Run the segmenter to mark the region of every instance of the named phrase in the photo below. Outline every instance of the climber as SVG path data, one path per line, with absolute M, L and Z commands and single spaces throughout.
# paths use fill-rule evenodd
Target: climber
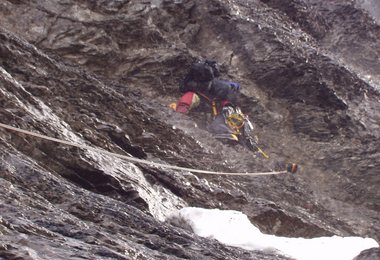
M 192 111 L 211 113 L 213 119 L 206 129 L 214 134 L 215 138 L 226 140 L 231 140 L 237 143 L 243 144 L 251 150 L 257 150 L 257 139 L 253 134 L 253 127 L 247 116 L 242 113 L 238 105 L 240 90 L 240 85 L 237 83 L 219 79 L 217 78 L 220 74 L 217 64 L 213 61 L 206 60 L 206 61 L 194 63 L 191 67 L 189 72 L 186 76 L 180 88 L 180 92 L 184 93 L 175 106 L 175 110 L 180 113 L 188 113 Z
M 215 61 L 206 60 L 193 63 L 189 71 L 179 89 L 183 95 L 178 102 L 176 107 L 176 111 L 182 113 L 187 113 L 200 105 L 200 101 L 208 101 L 205 103 L 210 103 L 213 101 L 218 102 L 219 111 L 224 106 L 228 104 L 237 105 L 240 87 L 240 85 L 236 83 L 221 80 L 217 78 L 220 74 L 219 67 Z

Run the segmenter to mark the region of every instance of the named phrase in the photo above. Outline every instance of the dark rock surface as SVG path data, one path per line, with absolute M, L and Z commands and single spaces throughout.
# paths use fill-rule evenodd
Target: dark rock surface
M 372 249 L 368 249 L 361 252 L 358 256 L 353 259 L 355 260 L 375 260 L 380 259 L 380 248 L 370 248 Z
M 299 174 L 252 178 L 217 176 L 179 172 L 137 164 L 92 151 L 68 146 L 0 129 L 0 259 L 175 259 L 286 259 L 278 254 L 263 252 L 251 252 L 222 245 L 214 241 L 200 238 L 188 231 L 163 222 L 171 211 L 186 206 L 242 210 L 264 232 L 283 236 L 306 237 L 333 235 L 372 237 L 380 243 L 380 112 L 380 30 L 379 21 L 367 6 L 380 7 L 375 1 L 348 1 L 294 0 L 286 2 L 278 0 L 143 1 L 63 0 L 0 1 L 0 117 L 2 123 L 61 139 L 151 161 L 201 169 L 231 171 L 263 171 L 281 169 L 289 161 L 302 165 Z M 173 113 L 167 105 L 178 98 L 178 84 L 192 61 L 200 57 L 213 58 L 223 65 L 223 77 L 240 82 L 243 87 L 242 107 L 255 124 L 263 148 L 270 156 L 269 161 L 241 147 L 230 147 L 216 141 L 190 117 Z

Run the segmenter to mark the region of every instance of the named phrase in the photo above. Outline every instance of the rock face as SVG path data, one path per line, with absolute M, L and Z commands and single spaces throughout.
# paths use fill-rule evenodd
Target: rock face
M 358 256 L 353 259 L 355 260 L 375 260 L 380 258 L 380 249 L 378 248 L 371 248 L 373 249 L 368 249 L 361 252 Z
M 256 178 L 215 176 L 170 170 L 134 163 L 90 150 L 73 147 L 2 129 L 0 133 L 0 208 L 0 259 L 73 259 L 77 258 L 106 259 L 287 259 L 274 253 L 252 252 L 225 246 L 214 241 L 197 237 L 187 230 L 169 224 L 164 221 L 171 211 L 187 206 L 241 210 L 264 232 L 278 235 L 312 237 L 324 235 L 351 235 L 372 237 L 380 243 L 380 158 L 380 77 L 380 22 L 371 10 L 379 10 L 377 1 L 350 1 L 294 0 L 285 2 L 278 0 L 141 1 L 133 0 L 62 0 L 42 1 L 9 0 L 0 2 L 0 81 L 1 123 L 72 142 L 155 162 L 216 171 L 262 171 L 281 169 L 287 161 L 302 165 L 299 174 Z M 179 97 L 178 85 L 191 62 L 201 57 L 214 59 L 222 65 L 223 77 L 239 82 L 243 87 L 242 108 L 254 122 L 262 147 L 271 156 L 268 160 L 241 147 L 231 147 L 214 140 L 194 117 L 175 114 L 167 105 Z

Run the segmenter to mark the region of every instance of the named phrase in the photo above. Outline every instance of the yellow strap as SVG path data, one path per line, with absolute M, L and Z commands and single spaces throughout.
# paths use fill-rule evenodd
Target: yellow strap
M 267 159 L 269 159 L 269 156 L 260 148 L 256 146 L 259 152 Z
M 216 103 L 213 99 L 212 103 L 212 107 L 213 115 L 215 117 L 217 114 Z

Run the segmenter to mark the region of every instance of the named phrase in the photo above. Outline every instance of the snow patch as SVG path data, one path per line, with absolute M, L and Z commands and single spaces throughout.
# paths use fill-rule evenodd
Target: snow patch
M 208 209 L 188 207 L 173 213 L 170 217 L 170 223 L 186 223 L 194 233 L 200 236 L 218 240 L 222 243 L 232 246 L 239 247 L 248 250 L 279 251 L 283 254 L 290 257 L 301 260 L 317 260 L 324 259 L 345 260 L 352 259 L 362 251 L 374 247 L 380 246 L 374 239 L 358 237 L 341 237 L 337 236 L 327 237 L 318 237 L 309 239 L 303 238 L 290 238 L 264 234 L 256 227 L 251 223 L 246 215 L 240 212 L 231 210 Z

